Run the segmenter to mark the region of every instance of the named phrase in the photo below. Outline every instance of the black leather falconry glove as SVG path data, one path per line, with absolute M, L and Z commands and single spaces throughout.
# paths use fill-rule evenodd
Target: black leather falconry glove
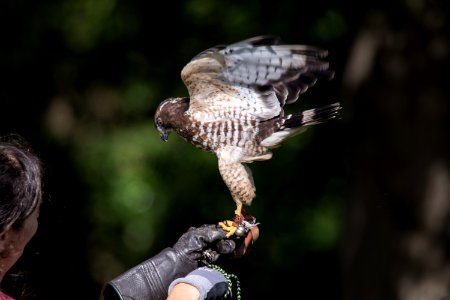
M 167 291 L 170 284 L 173 280 L 185 276 L 192 271 L 201 265 L 201 261 L 205 259 L 209 262 L 217 260 L 220 254 L 231 254 L 236 246 L 233 240 L 224 240 L 227 232 L 216 225 L 204 225 L 197 228 L 193 227 L 183 234 L 172 248 L 167 248 L 148 260 L 140 264 L 120 275 L 105 285 L 100 299 L 107 300 L 113 300 L 118 299 L 123 300 L 166 299 L 168 295 Z

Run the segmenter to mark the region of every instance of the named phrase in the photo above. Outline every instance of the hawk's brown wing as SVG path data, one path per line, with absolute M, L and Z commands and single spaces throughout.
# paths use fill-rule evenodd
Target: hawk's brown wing
M 317 78 L 323 76 L 332 77 L 332 72 L 328 71 L 328 63 L 321 60 L 327 53 L 323 50 L 314 47 L 301 45 L 278 45 L 278 39 L 262 36 L 246 40 L 227 46 L 217 46 L 204 51 L 195 57 L 183 68 L 181 75 L 191 97 L 189 110 L 192 114 L 217 111 L 223 111 L 229 108 L 239 108 L 242 114 L 250 114 L 256 118 L 264 120 L 272 118 L 280 114 L 285 104 L 295 102 L 301 94 L 316 82 Z

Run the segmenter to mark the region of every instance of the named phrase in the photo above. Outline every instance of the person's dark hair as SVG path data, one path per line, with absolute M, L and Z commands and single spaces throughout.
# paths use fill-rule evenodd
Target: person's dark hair
M 42 168 L 40 160 L 34 153 L 22 137 L 15 135 L 0 137 L 0 232 L 2 232 L 10 227 L 15 228 L 20 228 L 29 215 L 36 209 L 42 198 Z

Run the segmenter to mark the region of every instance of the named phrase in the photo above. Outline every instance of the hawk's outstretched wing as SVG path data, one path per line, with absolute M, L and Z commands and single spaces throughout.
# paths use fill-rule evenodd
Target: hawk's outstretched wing
M 217 46 L 204 51 L 197 55 L 182 69 L 181 76 L 190 94 L 190 114 L 202 114 L 202 118 L 208 118 L 208 113 L 224 111 L 239 107 L 243 114 L 249 114 L 260 120 L 267 120 L 279 115 L 282 111 L 282 107 L 287 103 L 292 103 L 296 101 L 301 93 L 305 92 L 310 86 L 314 85 L 318 77 L 332 77 L 333 73 L 328 70 L 328 63 L 320 59 L 327 55 L 327 51 L 315 47 L 302 45 L 280 45 L 278 39 L 267 36 L 260 36 L 226 46 Z M 217 120 L 217 115 L 213 118 Z

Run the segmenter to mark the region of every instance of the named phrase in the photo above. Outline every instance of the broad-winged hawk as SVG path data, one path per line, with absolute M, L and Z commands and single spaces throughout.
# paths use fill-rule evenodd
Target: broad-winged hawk
M 189 92 L 189 97 L 178 97 L 165 99 L 157 108 L 154 119 L 156 127 L 164 141 L 168 141 L 168 132 L 174 131 L 190 143 L 201 149 L 217 154 L 219 171 L 237 206 L 236 214 L 241 215 L 242 205 L 250 205 L 255 196 L 255 187 L 251 171 L 246 164 L 256 161 L 269 160 L 272 156 L 271 149 L 277 147 L 285 140 L 303 131 L 308 127 L 337 117 L 341 108 L 340 104 L 336 103 L 287 115 L 283 111 L 284 105 L 293 103 L 320 78 L 331 79 L 333 75 L 328 63 L 322 60 L 328 52 L 313 46 L 280 44 L 278 39 L 270 36 L 259 36 L 233 44 L 213 47 L 202 52 L 196 56 L 182 69 L 181 77 Z M 236 228 L 228 228 L 231 222 L 226 222 L 226 226 L 230 236 Z

